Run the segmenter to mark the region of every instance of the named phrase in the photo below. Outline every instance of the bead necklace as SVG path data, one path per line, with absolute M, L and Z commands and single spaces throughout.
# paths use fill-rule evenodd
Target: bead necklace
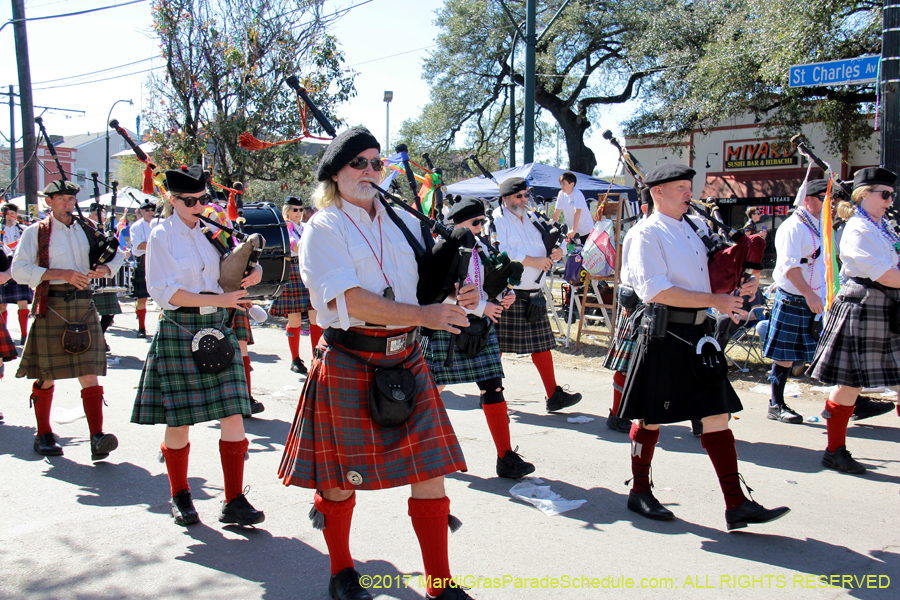
M 813 238 L 813 244 L 816 248 L 813 259 L 808 264 L 810 265 L 809 284 L 813 291 L 817 291 L 821 289 L 821 285 L 817 287 L 813 286 L 813 280 L 817 255 L 815 254 L 821 250 L 820 246 L 816 246 L 817 239 L 821 242 L 821 234 L 819 230 L 815 225 L 810 214 L 803 208 L 798 208 L 796 214 L 801 223 L 803 223 L 809 231 Z
M 863 207 L 860 205 L 857 206 L 854 214 L 869 221 L 871 223 L 880 231 L 883 237 L 887 240 L 889 245 L 893 247 L 895 251 L 900 257 L 900 237 L 896 232 L 892 231 L 886 220 L 882 217 L 879 223 L 876 223 L 873 217 L 867 213 Z
M 472 254 L 472 259 L 474 266 L 474 283 L 478 291 L 480 300 L 484 300 L 484 292 L 482 287 L 480 270 L 481 272 L 479 255 L 476 249 Z M 466 283 L 473 283 L 472 277 L 467 276 Z

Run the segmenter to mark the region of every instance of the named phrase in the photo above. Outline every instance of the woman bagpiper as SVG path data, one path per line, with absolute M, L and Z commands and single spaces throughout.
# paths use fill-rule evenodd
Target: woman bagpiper
M 899 237 L 883 217 L 897 195 L 894 190 L 897 174 L 885 169 L 874 167 L 859 170 L 854 177 L 851 200 L 856 209 L 844 228 L 840 244 L 843 284 L 831 307 L 813 360 L 807 372 L 813 377 L 828 385 L 835 385 L 826 402 L 824 414 L 827 424 L 828 445 L 822 459 L 823 466 L 842 472 L 857 474 L 866 473 L 866 467 L 854 459 L 846 447 L 846 432 L 857 398 L 862 388 L 897 386 L 900 382 L 900 317 L 894 310 L 900 300 Z
M 308 311 L 310 327 L 310 340 L 314 351 L 322 332 L 316 323 L 316 311 L 312 309 L 309 292 L 301 279 L 298 264 L 300 241 L 304 226 L 303 217 L 303 201 L 296 197 L 289 197 L 282 208 L 283 217 L 287 220 L 291 252 L 290 279 L 281 296 L 276 299 L 269 311 L 270 315 L 289 319 L 285 328 L 292 359 L 291 370 L 296 373 L 305 374 L 309 371 L 299 356 L 299 346 L 303 313 Z
M 502 384 L 503 372 L 497 335 L 493 324 L 500 318 L 504 308 L 508 308 L 515 300 L 515 293 L 507 293 L 499 304 L 490 301 L 483 287 L 485 275 L 484 267 L 477 251 L 472 253 L 466 283 L 474 283 L 478 289 L 480 300 L 477 309 L 466 312 L 471 316 L 489 320 L 487 324 L 486 344 L 476 356 L 472 357 L 459 348 L 455 351 L 452 366 L 444 366 L 452 339 L 450 333 L 440 330 L 423 330 L 423 356 L 440 390 L 450 384 L 475 382 L 481 393 L 481 404 L 497 453 L 496 473 L 500 477 L 519 479 L 535 471 L 534 465 L 523 460 L 511 447 L 508 411 L 504 397 Z M 447 219 L 456 226 L 468 228 L 476 236 L 480 235 L 486 218 L 484 205 L 479 199 L 464 198 L 450 209 Z M 476 244 L 487 254 L 487 247 L 476 237 Z
M 250 416 L 250 400 L 241 363 L 233 358 L 240 352 L 234 332 L 227 324 L 229 309 L 244 310 L 238 305 L 246 290 L 224 293 L 218 282 L 220 255 L 198 226 L 198 219 L 208 199 L 201 167 L 196 165 L 166 172 L 168 192 L 165 222 L 153 229 L 147 246 L 146 277 L 150 295 L 164 311 L 144 365 L 131 421 L 140 424 L 161 423 L 167 425 L 161 449 L 166 464 L 172 495 L 173 515 L 177 525 L 189 525 L 200 521 L 193 504 L 187 478 L 188 457 L 190 452 L 189 426 L 217 419 L 221 427 L 220 451 L 225 493 L 219 521 L 247 526 L 261 523 L 265 517 L 248 502 L 242 491 L 245 453 L 248 447 L 242 416 Z M 261 281 L 261 268 L 257 268 L 240 283 L 245 288 Z

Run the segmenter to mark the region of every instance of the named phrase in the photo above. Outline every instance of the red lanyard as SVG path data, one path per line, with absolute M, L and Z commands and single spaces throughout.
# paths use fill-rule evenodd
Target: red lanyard
M 351 222 L 366 242 L 380 268 L 386 284 L 390 289 L 391 285 L 385 274 L 382 261 L 383 257 L 383 238 L 380 218 L 377 218 L 379 227 L 380 256 L 375 253 L 374 249 L 364 234 L 352 218 L 346 212 L 341 211 Z

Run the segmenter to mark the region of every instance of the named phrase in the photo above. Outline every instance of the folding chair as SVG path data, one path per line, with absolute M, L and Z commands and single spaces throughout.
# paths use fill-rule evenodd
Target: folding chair
M 764 306 L 757 306 L 748 311 L 747 317 L 730 337 L 725 349 L 725 353 L 730 363 L 739 369 L 741 373 L 749 372 L 748 365 L 752 357 L 762 364 L 764 358 L 762 354 L 763 340 L 757 330 L 757 325 L 766 321 Z M 746 353 L 742 366 L 733 358 L 728 353 L 735 348 L 739 348 Z

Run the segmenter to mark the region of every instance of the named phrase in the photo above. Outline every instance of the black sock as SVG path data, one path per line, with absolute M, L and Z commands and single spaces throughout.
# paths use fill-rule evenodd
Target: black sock
M 776 363 L 773 363 L 772 368 L 768 377 L 768 381 L 772 384 L 772 394 L 770 400 L 770 406 L 784 405 L 784 392 L 791 366 L 786 367 L 780 366 Z
M 101 315 L 100 320 L 101 328 L 104 334 L 110 325 L 113 321 L 114 317 L 113 315 Z

